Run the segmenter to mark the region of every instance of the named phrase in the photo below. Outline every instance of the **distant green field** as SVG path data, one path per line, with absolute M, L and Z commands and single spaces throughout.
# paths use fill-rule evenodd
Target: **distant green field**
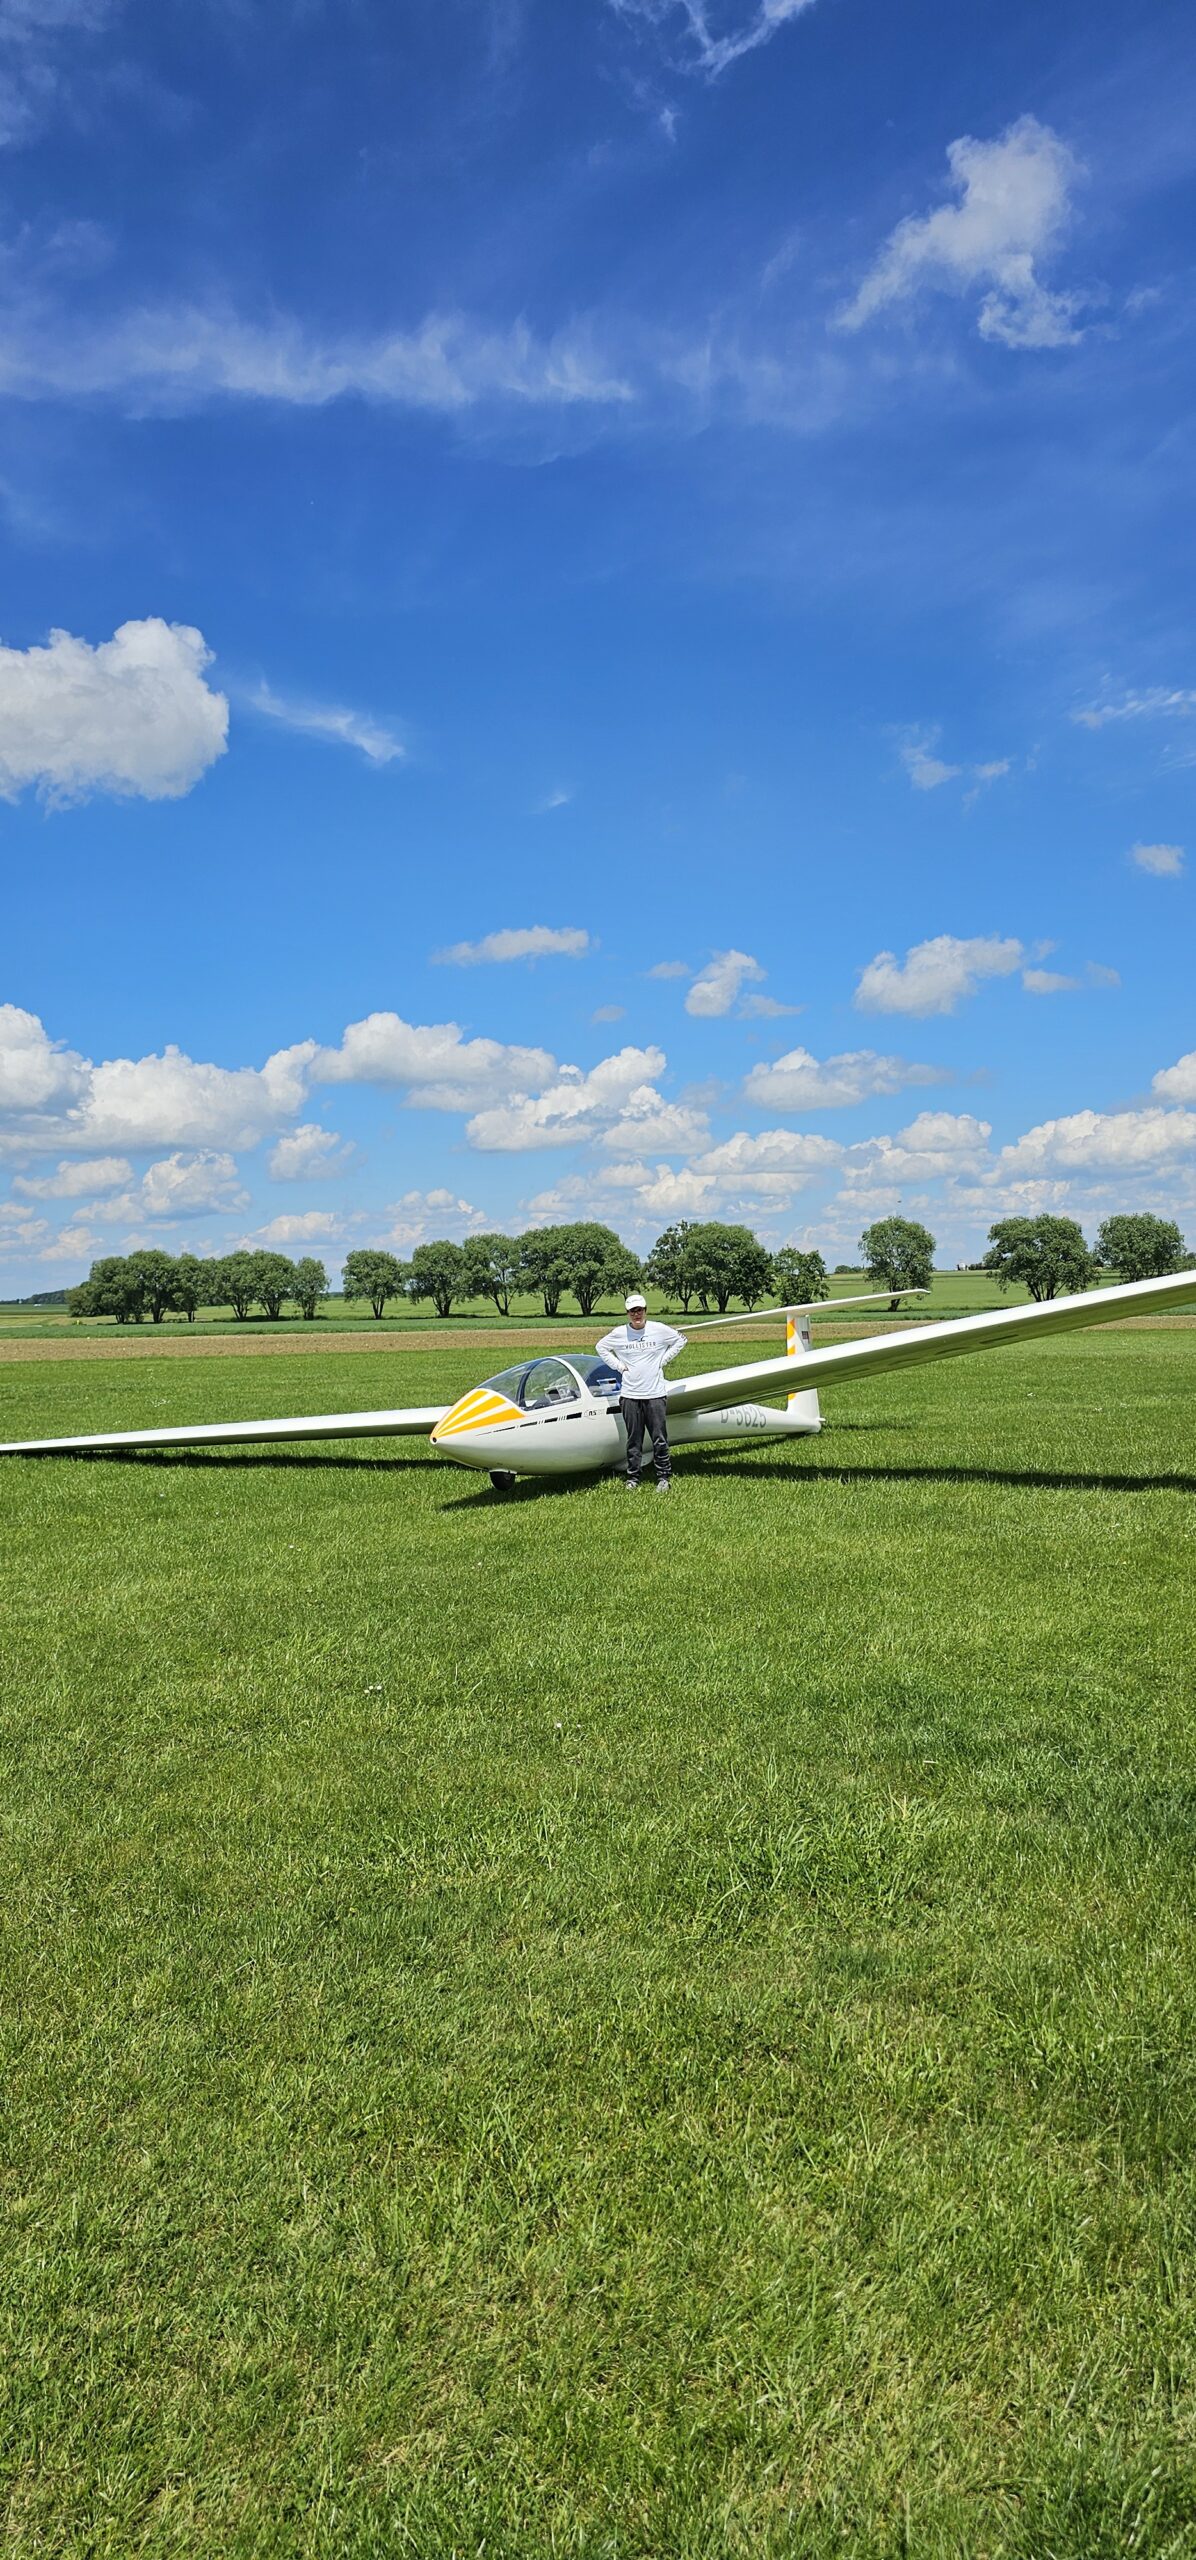
M 1027 1293 L 1018 1287 L 1003 1294 L 990 1276 L 982 1273 L 936 1273 L 931 1290 L 924 1296 L 904 1302 L 904 1312 L 922 1319 L 975 1312 L 993 1305 L 1023 1303 Z M 557 1319 L 545 1319 L 539 1297 L 513 1298 L 510 1317 L 503 1318 L 489 1301 L 462 1302 L 448 1322 L 471 1326 L 538 1323 L 548 1329 L 583 1335 L 622 1310 L 622 1297 L 611 1296 L 589 1322 L 565 1307 Z M 38 1309 L 0 1302 L 0 1338 L 95 1337 L 153 1330 L 148 1321 L 139 1328 L 117 1326 L 112 1318 L 77 1323 L 64 1309 Z M 389 1332 L 413 1326 L 425 1329 L 440 1322 L 429 1304 L 391 1303 L 382 1319 L 377 1321 L 366 1303 L 336 1298 L 323 1303 L 314 1323 L 339 1328 L 362 1325 Z M 274 1323 L 259 1315 L 239 1324 L 227 1308 L 201 1311 L 193 1327 L 177 1315 L 165 1318 L 161 1330 L 178 1333 L 311 1331 L 294 1312 Z M 865 1275 L 836 1275 L 831 1282 L 831 1300 L 868 1291 Z M 677 1315 L 677 1304 L 658 1291 L 648 1291 L 651 1311 Z M 695 1322 L 703 1313 L 695 1300 L 689 1318 Z M 878 1312 L 887 1312 L 887 1301 L 877 1299 Z M 733 1301 L 731 1312 L 740 1312 L 740 1301 Z
M 42 2560 L 212 2553 L 222 2559 L 835 2560 L 1119 2560 L 1196 2552 L 1196 1330 L 1079 1335 L 832 1394 L 821 1441 L 680 1453 L 669 1505 L 593 1482 L 496 1499 L 421 1443 L 1 1464 L 4 2131 L 0 2392 L 7 2549 Z M 365 1354 L 0 1366 L 0 1437 L 448 1397 L 479 1374 L 477 1350 Z

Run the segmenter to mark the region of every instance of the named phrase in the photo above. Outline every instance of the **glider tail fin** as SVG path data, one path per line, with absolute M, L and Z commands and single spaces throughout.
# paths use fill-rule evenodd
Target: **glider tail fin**
M 787 1399 L 787 1416 L 793 1422 L 811 1429 L 820 1429 L 821 1419 L 818 1396 L 815 1388 L 791 1392 Z M 802 1358 L 812 1350 L 809 1310 L 794 1310 L 786 1314 L 786 1347 L 790 1358 Z

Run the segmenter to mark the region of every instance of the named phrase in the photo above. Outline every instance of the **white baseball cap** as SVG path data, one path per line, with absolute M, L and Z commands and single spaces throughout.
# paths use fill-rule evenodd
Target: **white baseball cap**
M 646 1309 L 646 1300 L 642 1294 L 632 1293 L 625 1298 L 625 1309 L 628 1313 L 636 1309 Z

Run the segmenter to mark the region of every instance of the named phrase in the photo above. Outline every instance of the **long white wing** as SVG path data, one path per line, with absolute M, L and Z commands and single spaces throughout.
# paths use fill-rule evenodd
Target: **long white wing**
M 440 1406 L 217 1424 L 198 1424 L 130 1432 L 113 1432 L 12 1444 L 0 1444 L 0 1455 L 30 1455 L 196 1447 L 429 1433 L 451 1408 Z
M 1196 1303 L 1196 1272 L 1192 1271 L 1056 1299 L 839 1343 L 796 1357 L 783 1356 L 678 1380 L 667 1387 L 669 1413 L 719 1409 L 739 1403 L 747 1392 L 815 1387 L 874 1375 L 1079 1328 L 1113 1322 L 1130 1315 Z
M 887 1289 L 852 1296 L 811 1302 L 799 1302 L 792 1305 L 761 1307 L 743 1314 L 719 1316 L 692 1321 L 683 1317 L 682 1324 L 688 1338 L 697 1331 L 732 1325 L 758 1323 L 772 1315 L 783 1316 L 815 1315 L 823 1318 L 836 1316 L 840 1309 L 926 1293 L 920 1289 L 891 1290 Z

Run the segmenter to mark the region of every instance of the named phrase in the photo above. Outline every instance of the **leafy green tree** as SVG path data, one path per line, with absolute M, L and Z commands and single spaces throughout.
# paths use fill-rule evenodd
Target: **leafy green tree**
M 584 1221 L 569 1224 L 557 1230 L 567 1285 L 576 1298 L 583 1318 L 589 1319 L 599 1298 L 608 1292 L 629 1289 L 640 1279 L 640 1265 L 611 1228 L 597 1222 Z
M 329 1285 L 327 1272 L 322 1262 L 312 1257 L 304 1257 L 294 1265 L 292 1295 L 298 1304 L 303 1320 L 314 1321 L 319 1301 L 328 1295 Z
M 929 1287 L 933 1275 L 934 1237 L 918 1222 L 892 1215 L 871 1224 L 860 1238 L 860 1249 L 868 1277 L 894 1293 L 891 1303 L 896 1308 L 899 1291 Z
M 236 1321 L 245 1322 L 257 1294 L 254 1265 L 256 1257 L 247 1249 L 241 1249 L 217 1260 L 211 1267 L 211 1304 L 231 1307 Z
M 183 1254 L 176 1259 L 174 1266 L 173 1295 L 172 1303 L 177 1311 L 185 1314 L 188 1323 L 194 1323 L 197 1309 L 208 1301 L 207 1293 L 210 1288 L 210 1266 L 192 1254 Z
M 663 1231 L 652 1248 L 644 1267 L 644 1278 L 671 1299 L 679 1301 L 682 1311 L 688 1313 L 695 1287 L 690 1250 L 690 1239 L 694 1231 L 691 1221 L 679 1221 Z
M 455 1299 L 469 1294 L 466 1251 L 460 1244 L 449 1240 L 434 1240 L 416 1247 L 413 1254 L 406 1283 L 407 1294 L 416 1302 L 430 1297 L 441 1319 L 449 1316 Z
M 559 1225 L 529 1230 L 518 1239 L 519 1279 L 523 1286 L 541 1296 L 544 1312 L 548 1317 L 557 1315 L 561 1296 L 569 1281 L 562 1239 L 569 1231 Z
M 1188 1265 L 1186 1246 L 1178 1225 L 1147 1212 L 1114 1215 L 1105 1219 L 1099 1230 L 1094 1251 L 1101 1268 L 1114 1270 L 1119 1280 L 1126 1283 L 1181 1271 Z
M 253 1252 L 254 1280 L 253 1294 L 270 1320 L 275 1321 L 280 1317 L 283 1300 L 294 1297 L 295 1265 L 291 1258 L 274 1250 L 260 1249 Z
M 1075 1220 L 1044 1214 L 1036 1218 L 1012 1217 L 997 1222 L 989 1229 L 989 1249 L 984 1258 L 984 1268 L 995 1276 L 1003 1289 L 1016 1282 L 1025 1286 L 1034 1300 L 1042 1302 L 1089 1287 L 1099 1268 Z
M 350 1252 L 345 1260 L 343 1271 L 343 1294 L 347 1300 L 365 1300 L 370 1303 L 374 1317 L 381 1320 L 387 1302 L 403 1292 L 405 1276 L 404 1267 L 392 1253 L 383 1249 L 361 1248 Z
M 68 1303 L 71 1314 L 77 1317 L 111 1316 L 120 1324 L 143 1322 L 146 1306 L 144 1277 L 132 1264 L 131 1257 L 104 1257 L 93 1263 L 88 1280 L 69 1294 Z
M 774 1286 L 789 1304 L 810 1304 L 827 1299 L 829 1295 L 829 1283 L 823 1258 L 817 1250 L 805 1252 L 791 1246 L 784 1246 L 774 1258 Z
M 747 1226 L 705 1220 L 692 1225 L 688 1242 L 694 1286 L 704 1310 L 713 1299 L 719 1313 L 725 1313 L 732 1296 L 739 1296 L 750 1309 L 771 1290 L 773 1283 L 773 1259 Z
M 490 1297 L 503 1317 L 509 1315 L 511 1296 L 518 1286 L 520 1275 L 520 1246 L 518 1241 L 494 1232 L 470 1238 L 465 1247 L 466 1295 Z
M 126 1258 L 126 1271 L 140 1278 L 145 1308 L 155 1325 L 161 1324 L 167 1311 L 175 1305 L 176 1266 L 173 1258 L 159 1249 L 146 1248 L 136 1251 Z

